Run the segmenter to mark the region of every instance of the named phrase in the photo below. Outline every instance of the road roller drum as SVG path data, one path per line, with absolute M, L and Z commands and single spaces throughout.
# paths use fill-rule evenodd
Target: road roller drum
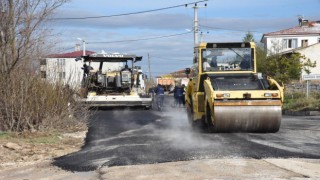
M 280 127 L 282 114 L 281 110 L 281 106 L 214 106 L 213 124 L 214 132 L 258 132 L 262 133 L 267 132 L 277 132 Z

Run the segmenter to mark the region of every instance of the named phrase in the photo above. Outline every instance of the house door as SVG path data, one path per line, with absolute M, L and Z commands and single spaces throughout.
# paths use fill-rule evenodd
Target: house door
M 308 40 L 301 40 L 301 46 L 303 47 L 307 47 L 308 45 Z

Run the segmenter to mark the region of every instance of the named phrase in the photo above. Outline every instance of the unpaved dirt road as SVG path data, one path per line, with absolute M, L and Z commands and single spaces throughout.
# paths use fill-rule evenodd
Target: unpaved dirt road
M 54 159 L 51 167 L 49 161 L 46 165 L 35 167 L 31 166 L 29 171 L 20 169 L 21 174 L 27 179 L 117 179 L 255 179 L 299 179 L 303 178 L 320 179 L 320 117 L 315 116 L 305 117 L 283 117 L 281 128 L 278 133 L 263 134 L 249 133 L 210 134 L 193 132 L 190 128 L 183 108 L 172 108 L 168 105 L 163 112 L 139 110 L 112 110 L 98 111 L 90 121 L 88 134 L 85 140 L 85 144 L 80 151 Z M 22 179 L 17 170 L 12 170 L 10 174 L 6 172 L 0 172 L 0 179 Z M 45 176 L 53 171 L 62 176 Z M 36 171 L 43 167 L 43 171 Z

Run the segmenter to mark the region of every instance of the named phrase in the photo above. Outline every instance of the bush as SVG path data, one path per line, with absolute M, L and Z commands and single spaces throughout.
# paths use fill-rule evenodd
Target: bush
M 7 131 L 15 131 L 19 132 L 24 131 L 28 131 L 52 129 L 58 129 L 72 126 L 73 122 L 80 122 L 74 118 L 74 113 L 83 113 L 81 121 L 86 120 L 87 109 L 76 103 L 74 97 L 75 92 L 69 88 L 60 84 L 51 84 L 43 80 L 38 76 L 27 71 L 19 69 L 13 72 L 9 75 L 0 75 L 0 90 L 1 94 L 0 99 L 0 130 Z
M 284 104 L 283 109 L 286 110 L 298 111 L 315 110 L 319 111 L 320 109 L 320 93 L 316 92 L 312 92 L 309 96 L 309 98 L 307 98 L 305 94 L 300 92 L 286 92 L 285 95 Z

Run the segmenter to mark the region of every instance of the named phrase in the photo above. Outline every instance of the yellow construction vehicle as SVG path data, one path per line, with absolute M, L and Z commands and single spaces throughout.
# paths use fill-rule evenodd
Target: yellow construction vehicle
M 275 80 L 264 76 L 256 71 L 256 61 L 255 44 L 252 42 L 240 42 L 238 43 L 200 43 L 195 49 L 193 65 L 191 69 L 190 80 L 187 87 L 186 96 L 186 105 L 189 121 L 194 126 L 203 128 L 211 132 L 277 132 L 280 127 L 282 117 L 283 89 Z

